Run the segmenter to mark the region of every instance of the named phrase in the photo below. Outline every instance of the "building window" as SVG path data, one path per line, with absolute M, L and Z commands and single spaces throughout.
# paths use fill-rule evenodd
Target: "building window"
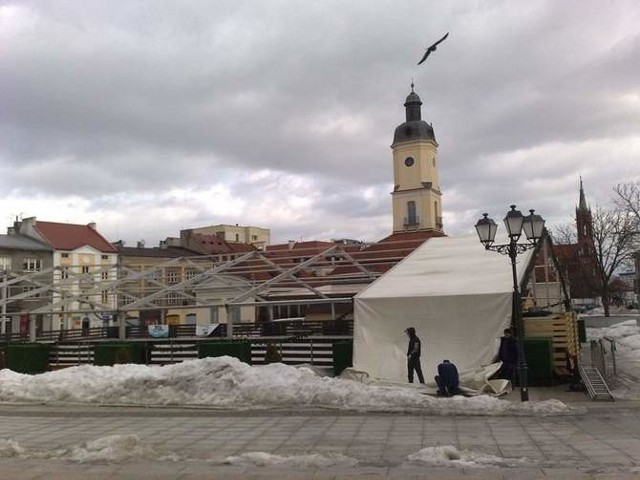
M 417 223 L 416 206 L 415 201 L 409 201 L 407 204 L 407 215 L 408 223 L 409 225 L 413 225 Z
M 69 258 L 69 253 L 68 253 L 64 252 L 66 253 L 61 253 L 61 258 Z
M 109 291 L 104 290 L 101 293 L 102 304 L 108 304 L 109 302 Z
M 185 277 L 187 280 L 191 279 L 195 277 L 198 271 L 194 268 L 187 268 L 185 272 Z
M 177 268 L 170 268 L 168 269 L 167 270 L 167 283 L 170 284 L 174 284 L 179 282 L 180 280 L 180 270 Z
M 0 256 L 0 270 L 11 270 L 11 257 L 7 256 Z
M 235 241 L 238 242 L 239 242 L 240 238 L 239 239 L 239 235 L 237 232 L 235 235 Z
M 101 272 L 101 279 L 104 280 L 108 280 L 109 278 L 109 273 L 108 271 L 105 271 Z
M 150 271 L 144 276 L 150 281 L 153 282 L 159 282 L 160 280 L 160 273 L 158 270 L 154 269 Z
M 67 267 L 62 267 L 60 273 L 61 271 L 61 279 L 68 279 L 69 277 L 69 268 Z
M 104 260 L 108 260 L 108 255 L 101 255 L 101 259 Z
M 252 241 L 256 241 L 258 240 L 258 236 L 256 235 L 252 235 Z
M 82 266 L 81 269 L 82 274 L 89 274 L 90 272 L 90 266 Z
M 42 266 L 41 264 L 41 260 L 40 259 L 32 258 L 25 258 L 23 262 L 23 270 L 26 271 L 31 272 L 36 271 L 40 271 Z
M 166 304 L 169 306 L 176 306 L 181 304 L 180 298 L 182 297 L 177 293 L 175 292 L 168 292 L 167 297 Z

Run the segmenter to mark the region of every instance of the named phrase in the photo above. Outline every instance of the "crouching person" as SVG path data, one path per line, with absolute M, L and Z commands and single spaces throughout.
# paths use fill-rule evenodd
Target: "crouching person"
M 438 395 L 443 396 L 450 396 L 460 394 L 459 383 L 459 374 L 456 366 L 448 360 L 444 360 L 437 366 L 438 374 L 435 378 L 438 388 Z

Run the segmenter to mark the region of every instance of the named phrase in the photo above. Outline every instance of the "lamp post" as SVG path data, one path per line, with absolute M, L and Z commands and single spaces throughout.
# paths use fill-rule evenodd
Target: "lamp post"
M 535 247 L 543 234 L 545 221 L 541 216 L 534 214 L 534 210 L 530 210 L 530 214 L 525 217 L 517 210 L 515 205 L 511 205 L 504 222 L 510 242 L 506 244 L 494 244 L 495 237 L 497 232 L 497 224 L 484 212 L 483 218 L 479 219 L 475 226 L 479 238 L 485 249 L 508 255 L 511 261 L 513 282 L 513 291 L 512 300 L 514 318 L 513 323 L 516 329 L 518 352 L 518 373 L 521 395 L 521 401 L 529 401 L 528 390 L 527 366 L 524 354 L 524 332 L 521 299 L 517 276 L 516 263 L 517 255 Z M 529 243 L 518 243 L 523 230 Z
M 6 315 L 7 311 L 7 304 L 8 290 L 7 283 L 8 279 L 7 270 L 3 269 L 0 271 L 1 277 L 1 286 L 2 284 L 1 293 L 2 303 L 0 313 L 0 334 L 4 335 L 6 332 L 6 325 L 7 319 Z

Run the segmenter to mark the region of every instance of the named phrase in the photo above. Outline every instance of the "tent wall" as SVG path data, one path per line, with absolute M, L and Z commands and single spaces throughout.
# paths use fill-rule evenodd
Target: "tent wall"
M 454 362 L 460 371 L 475 369 L 492 361 L 496 355 L 503 330 L 511 324 L 513 280 L 509 257 L 484 249 L 476 237 L 441 237 L 430 239 L 356 296 L 354 300 L 354 367 L 367 372 L 373 377 L 395 381 L 406 381 L 406 353 L 408 341 L 404 329 L 414 327 L 423 343 L 422 367 L 427 381 L 432 381 L 438 365 L 444 358 Z M 523 275 L 532 259 L 530 250 L 518 257 L 518 281 L 522 283 Z
M 355 298 L 354 351 L 354 368 L 368 372 L 373 377 L 395 381 L 407 381 L 406 355 L 408 340 L 404 330 L 409 327 L 414 327 L 422 341 L 422 367 L 427 382 L 433 381 L 438 364 L 445 358 L 457 365 L 460 371 L 470 370 L 491 362 L 496 355 L 503 329 L 509 327 L 511 320 L 511 292 L 479 295 L 399 298 Z

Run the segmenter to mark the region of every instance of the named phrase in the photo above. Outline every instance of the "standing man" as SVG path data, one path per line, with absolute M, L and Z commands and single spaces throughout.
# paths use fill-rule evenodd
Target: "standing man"
M 502 362 L 503 364 L 500 371 L 500 377 L 510 380 L 513 386 L 515 382 L 517 369 L 518 355 L 518 348 L 516 339 L 513 337 L 511 328 L 504 329 L 504 335 L 501 339 L 497 360 Z
M 414 371 L 417 373 L 418 379 L 421 384 L 425 383 L 420 363 L 421 349 L 421 342 L 419 338 L 416 334 L 415 328 L 409 326 L 405 331 L 409 339 L 407 357 L 408 379 L 409 383 L 413 383 Z

